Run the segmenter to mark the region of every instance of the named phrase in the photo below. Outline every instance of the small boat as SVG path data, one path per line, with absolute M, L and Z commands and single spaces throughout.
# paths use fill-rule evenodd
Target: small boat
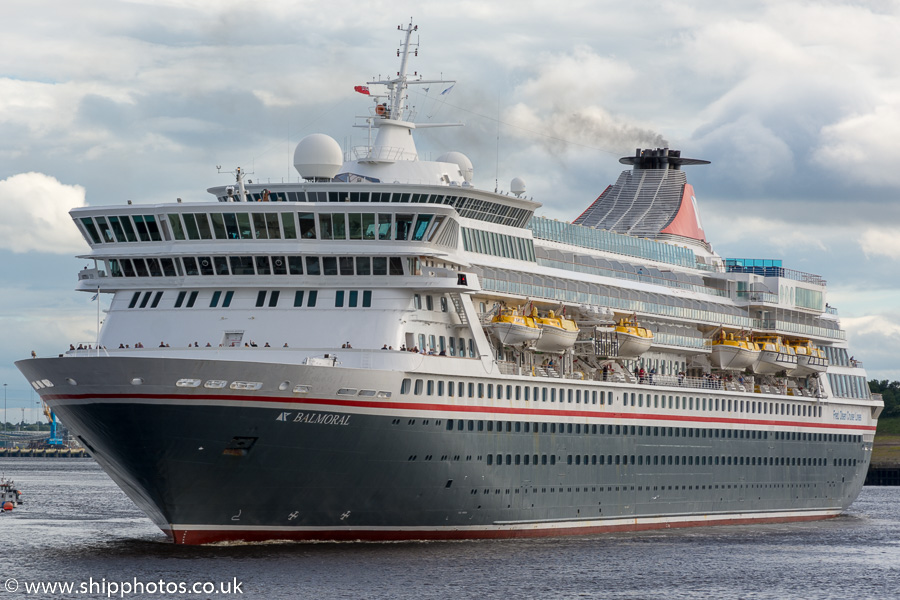
M 618 324 L 614 328 L 615 334 L 618 341 L 618 357 L 638 357 L 645 353 L 650 347 L 652 343 L 654 335 L 649 329 L 640 326 L 636 319 L 633 318 L 629 319 L 621 319 Z
M 726 370 L 741 370 L 752 367 L 759 358 L 760 352 L 755 343 L 745 336 L 735 336 L 735 334 L 722 331 L 718 337 L 712 340 L 712 349 L 710 357 L 710 362 L 714 368 Z
M 807 375 L 825 372 L 828 366 L 828 362 L 823 351 L 813 345 L 810 340 L 796 340 L 789 343 L 790 347 L 792 347 L 797 357 L 797 368 L 793 374 L 796 375 Z
M 505 345 L 512 345 L 527 344 L 538 340 L 542 334 L 542 329 L 536 325 L 533 317 L 521 315 L 515 309 L 507 308 L 502 308 L 498 314 L 494 316 L 489 326 L 491 332 Z
M 539 317 L 535 307 L 532 311 L 532 317 L 535 323 L 540 329 L 542 333 L 540 338 L 535 343 L 535 349 L 544 352 L 563 352 L 573 347 L 579 332 L 578 328 L 574 320 L 567 319 L 563 316 L 558 316 L 551 310 L 546 317 Z
M 793 348 L 782 342 L 781 336 L 759 336 L 753 340 L 759 349 L 759 357 L 752 370 L 759 374 L 774 374 L 784 370 L 791 375 L 797 368 L 797 357 Z
M 3 478 L 5 479 L 0 479 L 0 510 L 5 511 L 11 511 L 22 503 L 21 499 L 22 495 L 20 491 L 15 487 L 15 483 L 11 480 Z

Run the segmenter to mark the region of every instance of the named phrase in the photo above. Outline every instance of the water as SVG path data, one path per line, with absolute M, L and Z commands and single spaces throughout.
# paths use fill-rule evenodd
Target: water
M 25 505 L 0 518 L 0 598 L 52 597 L 57 598 L 322 598 L 554 598 L 777 599 L 796 598 L 835 599 L 900 598 L 900 487 L 867 487 L 846 515 L 827 521 L 781 525 L 738 526 L 619 534 L 559 539 L 377 544 L 289 543 L 188 547 L 172 545 L 92 461 L 73 459 L 2 459 L 0 473 L 14 479 L 25 495 Z M 125 593 L 100 587 L 103 578 L 108 582 L 184 584 L 239 584 L 241 594 L 205 593 Z M 25 583 L 75 582 L 73 593 L 25 593 Z M 5 592 L 4 582 L 11 577 L 19 581 L 17 592 Z M 94 580 L 95 588 L 78 589 Z

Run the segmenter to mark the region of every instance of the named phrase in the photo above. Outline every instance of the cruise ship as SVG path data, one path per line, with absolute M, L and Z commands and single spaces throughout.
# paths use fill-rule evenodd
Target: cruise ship
M 417 540 L 556 536 L 660 528 L 815 520 L 837 516 L 854 501 L 863 486 L 882 400 L 868 391 L 864 366 L 851 355 L 836 310 L 826 303 L 826 280 L 767 258 L 721 258 L 709 243 L 686 171 L 708 163 L 666 148 L 640 149 L 620 160 L 626 170 L 571 223 L 539 217 L 521 179 L 513 179 L 508 193 L 474 187 L 472 162 L 456 150 L 432 160 L 420 159 L 413 136 L 420 128 L 455 124 L 415 123 L 410 89 L 454 85 L 408 74 L 417 48 L 413 23 L 401 26 L 398 74 L 357 88 L 370 108 L 362 123 L 370 135 L 367 146 L 343 149 L 327 134 L 310 134 L 295 149 L 296 182 L 269 183 L 236 169 L 203 200 L 76 208 L 69 213 L 90 247 L 76 290 L 110 299 L 95 340 L 68 343 L 57 358 L 27 358 L 16 363 L 31 385 L 128 496 L 177 544 L 271 540 Z

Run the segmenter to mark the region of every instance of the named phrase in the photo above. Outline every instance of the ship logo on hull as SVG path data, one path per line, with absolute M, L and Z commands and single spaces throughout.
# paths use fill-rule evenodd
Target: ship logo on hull
M 285 422 L 291 421 L 295 423 L 308 423 L 315 424 L 344 426 L 349 425 L 350 421 L 351 415 L 344 415 L 333 413 L 297 413 L 293 419 L 290 419 L 291 412 L 280 412 L 275 420 Z

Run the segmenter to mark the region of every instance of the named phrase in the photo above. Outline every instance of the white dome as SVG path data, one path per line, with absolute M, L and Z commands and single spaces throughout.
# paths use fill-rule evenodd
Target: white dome
M 471 184 L 473 176 L 473 165 L 467 156 L 459 152 L 453 151 L 442 154 L 436 161 L 454 164 L 458 165 L 461 173 L 465 182 Z
M 510 190 L 514 195 L 519 196 L 525 193 L 526 189 L 524 180 L 518 177 L 512 179 L 510 186 Z
M 294 167 L 304 179 L 332 179 L 339 171 L 343 163 L 343 153 L 338 143 L 328 135 L 322 134 L 312 134 L 303 138 L 296 147 L 294 155 Z

